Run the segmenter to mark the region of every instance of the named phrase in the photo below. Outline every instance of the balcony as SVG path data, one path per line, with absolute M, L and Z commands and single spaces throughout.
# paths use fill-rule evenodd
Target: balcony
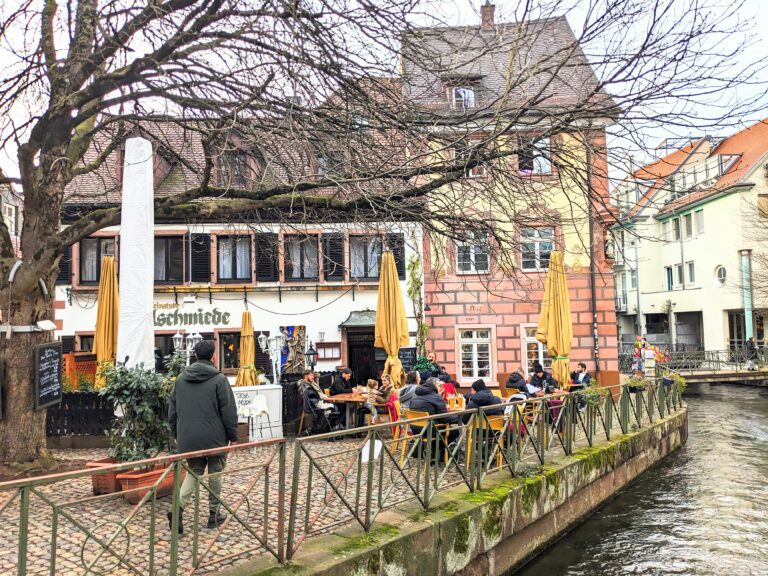
M 617 313 L 623 313 L 627 312 L 627 291 L 623 290 L 615 291 L 615 307 Z
M 729 170 L 741 156 L 737 154 L 724 154 L 710 157 L 705 161 L 686 168 L 671 176 L 666 182 L 666 186 L 669 191 L 669 203 L 697 190 L 711 186 L 724 174 Z

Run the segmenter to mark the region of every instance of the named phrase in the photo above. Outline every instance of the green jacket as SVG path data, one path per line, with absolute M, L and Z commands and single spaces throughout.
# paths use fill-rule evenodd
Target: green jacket
M 235 398 L 227 378 L 216 369 L 210 361 L 200 360 L 187 367 L 178 378 L 171 394 L 170 403 L 169 421 L 173 436 L 177 439 L 179 452 L 189 452 L 227 446 L 229 442 L 237 442 L 237 416 Z

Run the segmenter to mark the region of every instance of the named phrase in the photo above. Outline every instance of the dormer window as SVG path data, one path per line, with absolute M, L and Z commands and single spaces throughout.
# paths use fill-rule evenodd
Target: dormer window
M 221 186 L 232 188 L 244 188 L 248 187 L 249 174 L 248 165 L 248 155 L 243 150 L 227 150 L 222 152 L 218 159 L 218 170 L 219 182 Z
M 454 86 L 450 87 L 451 103 L 452 108 L 459 110 L 474 109 L 476 98 L 475 89 L 469 86 Z

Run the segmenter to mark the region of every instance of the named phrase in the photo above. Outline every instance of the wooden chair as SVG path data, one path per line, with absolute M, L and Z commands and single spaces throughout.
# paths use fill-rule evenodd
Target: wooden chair
M 494 397 L 503 398 L 502 392 L 501 389 L 497 388 L 492 388 L 491 391 Z
M 416 426 L 422 428 L 428 424 L 428 422 L 425 418 L 430 417 L 429 413 L 420 411 L 408 410 L 406 409 L 403 415 L 405 420 L 418 419 L 425 419 L 412 422 L 403 423 L 403 433 L 401 451 L 401 462 L 400 460 L 401 467 L 404 462 L 408 443 L 408 438 L 412 437 L 410 426 Z
M 485 416 L 490 430 L 496 433 L 501 433 L 504 429 L 504 415 L 496 415 L 494 416 Z M 470 440 L 467 447 L 467 454 L 466 463 L 467 467 L 471 461 L 473 446 L 474 442 Z M 497 455 L 497 466 L 500 467 L 502 456 L 500 449 Z

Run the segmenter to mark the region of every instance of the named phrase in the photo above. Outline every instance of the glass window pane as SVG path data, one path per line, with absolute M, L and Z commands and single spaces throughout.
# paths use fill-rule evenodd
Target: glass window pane
M 179 237 L 176 237 L 168 239 L 169 246 L 168 263 L 168 281 L 180 282 L 183 277 L 183 258 L 184 254 L 183 243 L 183 239 Z
M 154 279 L 157 281 L 163 281 L 167 280 L 166 268 L 165 264 L 166 260 L 166 244 L 164 239 L 160 238 L 155 238 L 154 243 Z
M 89 238 L 81 241 L 80 246 L 81 272 L 81 282 L 97 282 L 99 278 L 98 246 L 97 239 Z

